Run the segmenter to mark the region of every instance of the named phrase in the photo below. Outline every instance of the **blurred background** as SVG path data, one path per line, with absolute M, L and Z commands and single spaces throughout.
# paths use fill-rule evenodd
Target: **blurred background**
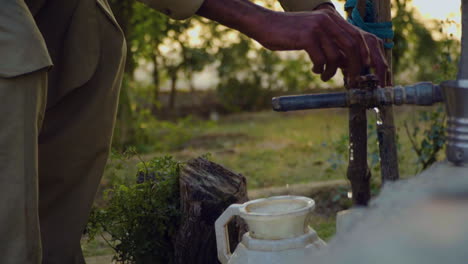
M 256 188 L 343 177 L 347 158 L 347 113 L 342 110 L 325 110 L 290 113 L 276 113 L 271 111 L 270 99 L 276 95 L 322 92 L 342 89 L 342 77 L 339 73 L 333 80 L 324 83 L 310 71 L 312 66 L 305 52 L 270 52 L 240 33 L 199 17 L 183 21 L 174 21 L 132 0 L 111 1 L 115 13 L 127 37 L 129 48 L 125 79 L 122 89 L 117 127 L 114 134 L 113 147 L 118 154 L 131 148 L 142 155 L 171 154 L 181 160 L 209 152 L 213 160 L 247 176 L 250 187 Z M 396 32 L 393 62 L 396 84 L 406 84 L 421 81 L 438 82 L 455 77 L 459 51 L 460 31 L 460 18 L 459 1 L 393 0 L 394 27 Z M 443 108 L 397 108 L 396 112 L 402 175 L 413 175 L 440 153 L 439 140 L 443 140 Z M 373 115 L 370 114 L 369 128 L 371 164 L 376 173 L 379 169 Z M 275 10 L 281 10 L 279 3 L 273 0 L 263 0 L 256 3 Z M 333 1 L 339 11 L 343 13 L 343 1 Z
M 113 152 L 105 173 L 97 199 L 97 206 L 102 205 L 103 194 L 112 186 L 134 184 L 139 162 L 163 155 L 170 155 L 181 162 L 202 155 L 234 171 L 246 175 L 249 192 L 270 187 L 287 187 L 307 183 L 345 179 L 348 156 L 348 118 L 346 110 L 333 109 L 287 113 L 276 113 L 271 110 L 271 98 L 275 96 L 343 90 L 341 73 L 325 84 L 311 70 L 312 66 L 305 52 L 270 52 L 242 34 L 200 17 L 194 17 L 185 21 L 174 21 L 133 0 L 111 0 L 111 5 L 128 41 L 127 63 L 120 101 L 117 126 L 114 133 Z M 407 84 L 422 81 L 438 82 L 455 78 L 460 50 L 461 25 L 460 0 L 391 0 L 395 34 L 393 54 L 393 67 L 396 84 Z M 445 114 L 441 105 L 427 108 L 398 107 L 395 111 L 398 139 L 398 151 L 402 178 L 414 175 L 443 157 Z M 379 186 L 380 174 L 375 112 L 369 111 L 369 164 L 372 170 L 374 185 Z M 329 238 L 334 231 L 334 211 L 321 220 L 316 220 L 317 228 L 322 237 Z M 348 199 L 348 190 L 338 190 L 322 199 L 334 200 Z M 83 246 L 87 255 L 105 254 L 96 243 L 100 241 Z M 254 1 L 268 8 L 281 11 L 279 3 L 273 0 Z M 333 1 L 337 9 L 344 15 L 343 1 Z

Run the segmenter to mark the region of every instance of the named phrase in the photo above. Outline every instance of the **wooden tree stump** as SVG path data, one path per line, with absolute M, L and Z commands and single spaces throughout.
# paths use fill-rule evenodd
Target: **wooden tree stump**
M 180 193 L 182 217 L 182 221 L 179 231 L 174 239 L 175 251 L 175 263 L 180 264 L 205 264 L 218 263 L 214 223 L 229 205 L 236 203 L 243 203 L 248 201 L 246 182 L 246 178 L 240 174 L 234 173 L 219 165 L 202 158 L 198 158 L 189 161 L 182 170 L 180 176 Z M 240 219 L 235 219 L 229 226 L 231 248 L 235 249 L 246 229 L 246 224 Z

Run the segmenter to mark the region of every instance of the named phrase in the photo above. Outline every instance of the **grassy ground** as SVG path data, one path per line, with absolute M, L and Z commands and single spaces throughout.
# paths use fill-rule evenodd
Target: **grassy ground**
M 345 179 L 347 143 L 346 138 L 348 132 L 347 125 L 347 112 L 343 110 L 318 110 L 313 111 L 290 113 L 277 113 L 271 112 L 249 113 L 223 117 L 219 121 L 212 125 L 204 127 L 200 134 L 195 135 L 178 150 L 167 153 L 155 153 L 147 155 L 143 155 L 142 159 L 148 159 L 154 156 L 169 154 L 182 161 L 205 154 L 209 153 L 212 160 L 246 176 L 249 190 L 274 186 L 282 186 L 300 183 L 341 179 Z M 405 120 L 411 124 L 417 121 L 414 108 L 405 108 L 396 112 L 396 122 L 399 140 L 399 148 L 400 170 L 404 177 L 414 174 L 416 170 L 415 162 L 417 157 L 411 149 L 403 124 Z M 133 159 L 129 162 L 111 161 L 103 180 L 103 187 L 117 182 L 133 181 L 136 172 L 135 165 L 138 159 Z M 329 217 L 317 216 L 312 220 L 312 225 L 325 240 L 329 238 L 335 233 L 335 220 L 333 216 Z M 86 257 L 92 256 L 107 255 L 112 253 L 103 240 L 100 239 L 91 243 L 83 243 Z M 374 137 L 372 133 L 369 150 L 375 154 L 370 156 L 370 162 L 374 168 L 378 168 L 378 162 L 375 158 L 377 147 Z M 91 263 L 109 263 L 108 257 L 101 260 L 94 258 Z M 370 113 L 370 124 L 375 121 L 374 114 Z M 374 171 L 374 179 L 378 179 L 377 171 Z
M 235 171 L 242 173 L 247 177 L 249 188 L 260 188 L 305 182 L 335 179 L 344 179 L 347 161 L 346 155 L 347 151 L 347 112 L 339 110 L 319 110 L 296 113 L 281 113 L 267 112 L 242 114 L 224 118 L 215 125 L 206 129 L 203 133 L 186 143 L 183 150 L 171 153 L 178 158 L 184 160 L 206 153 L 210 153 L 213 160 Z M 412 175 L 415 171 L 415 162 L 417 157 L 411 149 L 408 138 L 403 128 L 403 120 L 414 122 L 414 117 L 409 115 L 414 109 L 406 109 L 398 112 L 397 123 L 399 138 L 400 171 L 404 175 Z M 377 147 L 374 134 L 370 141 L 369 151 L 377 154 Z M 370 163 L 377 167 L 379 161 L 370 157 Z M 375 119 L 373 113 L 369 113 L 370 119 Z
M 145 154 L 142 158 L 146 160 L 156 156 L 169 154 L 182 161 L 209 153 L 212 160 L 246 176 L 249 188 L 260 188 L 305 182 L 335 179 L 344 179 L 347 165 L 347 151 L 348 119 L 346 110 L 326 109 L 322 110 L 288 113 L 263 112 L 238 114 L 221 118 L 218 122 L 198 128 L 196 133 L 177 150 L 160 153 Z M 418 122 L 415 114 L 420 108 L 407 108 L 398 109 L 395 115 L 399 146 L 400 173 L 404 177 L 415 174 L 418 168 L 416 163 L 417 157 L 413 150 L 403 125 L 405 121 L 411 125 Z M 378 148 L 375 131 L 375 114 L 369 110 L 369 164 L 374 170 L 375 179 L 379 178 L 378 171 Z M 119 162 L 112 160 L 104 178 L 104 183 L 123 177 L 116 174 L 112 166 Z M 138 162 L 136 158 L 132 164 L 128 165 L 128 170 L 123 172 L 126 176 L 133 177 L 135 170 L 134 165 Z

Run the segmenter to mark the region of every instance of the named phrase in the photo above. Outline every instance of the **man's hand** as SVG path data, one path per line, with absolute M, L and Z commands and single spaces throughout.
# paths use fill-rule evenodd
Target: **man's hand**
M 321 75 L 323 82 L 334 76 L 338 68 L 343 69 L 347 76 L 349 85 L 353 85 L 364 67 L 373 67 L 383 86 L 388 68 L 384 55 L 383 42 L 375 36 L 365 32 L 350 24 L 341 17 L 331 5 L 325 4 L 320 6 L 316 11 L 308 12 L 275 12 L 255 5 L 246 0 L 206 0 L 198 14 L 219 22 L 229 27 L 236 29 L 261 43 L 265 47 L 272 50 L 305 50 L 309 55 L 314 65 L 313 72 Z

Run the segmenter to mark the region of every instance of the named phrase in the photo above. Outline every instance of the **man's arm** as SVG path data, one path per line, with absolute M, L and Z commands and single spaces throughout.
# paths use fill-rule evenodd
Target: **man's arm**
M 190 17 L 195 14 L 202 4 L 204 0 L 137 0 L 140 2 L 144 3 L 152 8 L 157 10 L 165 14 L 174 19 L 185 19 Z
M 341 17 L 331 4 L 325 4 L 330 0 L 280 0 L 286 10 L 295 11 L 303 10 L 311 12 L 276 12 L 259 6 L 247 0 L 138 0 L 176 19 L 183 19 L 189 17 L 195 13 L 237 30 L 256 40 L 265 47 L 272 50 L 305 50 L 309 55 L 314 65 L 313 72 L 321 74 L 322 80 L 326 81 L 335 75 L 338 68 L 343 69 L 347 76 L 349 84 L 353 85 L 356 78 L 364 67 L 371 66 L 376 72 L 383 85 L 388 68 L 383 51 L 383 42 L 373 35 L 365 32 L 350 24 Z
M 338 68 L 342 68 L 347 73 L 348 81 L 352 86 L 364 67 L 373 67 L 383 84 L 388 67 L 383 52 L 383 43 L 380 39 L 357 28 L 345 21 L 336 11 L 332 5 L 320 5 L 316 10 L 309 12 L 276 12 L 256 5 L 247 0 L 205 0 L 197 14 L 210 19 L 237 30 L 256 40 L 265 47 L 272 50 L 305 50 L 309 55 L 314 65 L 313 72 L 321 74 L 322 80 L 326 81 L 335 75 Z
M 331 0 L 279 0 L 280 3 L 284 10 L 288 12 L 314 11 L 319 5 L 323 4 L 327 4 L 332 5 Z

